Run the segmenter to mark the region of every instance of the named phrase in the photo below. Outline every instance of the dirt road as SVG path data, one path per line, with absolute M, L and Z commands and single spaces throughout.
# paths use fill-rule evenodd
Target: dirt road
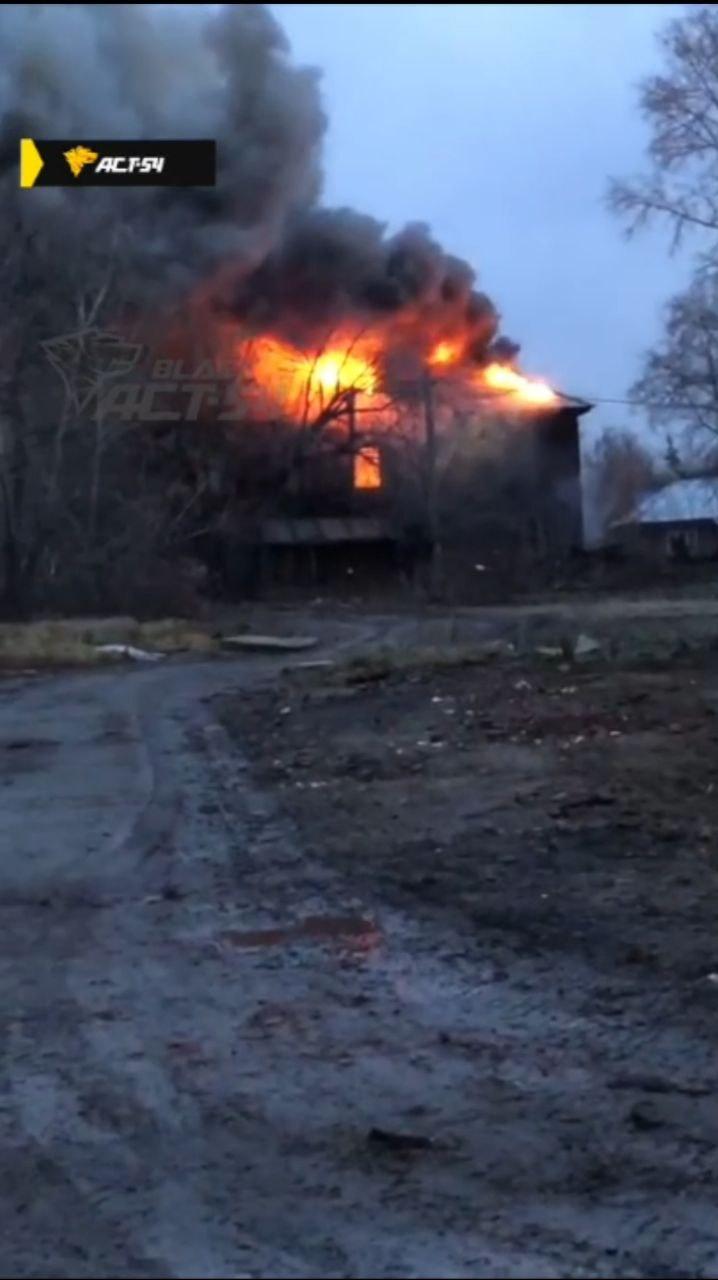
M 242 660 L 3 683 L 0 692 L 0 902 L 3 1037 L 0 1190 L 0 1276 L 44 1277 L 711 1276 L 718 1265 L 715 1213 L 715 1040 L 704 1022 L 662 1021 L 662 1002 L 642 974 L 611 980 L 579 950 L 497 947 L 498 917 L 476 924 L 473 948 L 441 904 L 368 890 L 369 878 L 300 836 L 214 718 L 213 694 L 230 691 L 234 707 L 276 669 L 272 660 Z M 367 863 L 375 863 L 377 827 L 367 823 Z

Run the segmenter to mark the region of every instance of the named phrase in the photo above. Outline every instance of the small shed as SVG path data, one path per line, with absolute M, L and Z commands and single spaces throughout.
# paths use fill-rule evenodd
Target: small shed
M 613 523 L 612 530 L 615 539 L 629 553 L 644 555 L 660 560 L 697 561 L 718 558 L 718 478 L 697 477 L 678 480 L 643 495 L 629 515 Z

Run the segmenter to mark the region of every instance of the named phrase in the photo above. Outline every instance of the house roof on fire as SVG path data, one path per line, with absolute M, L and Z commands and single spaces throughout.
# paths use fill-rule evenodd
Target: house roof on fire
M 650 491 L 639 500 L 631 514 L 616 523 L 654 524 L 699 521 L 718 521 L 718 478 L 705 478 L 699 477 L 677 480 L 659 489 Z

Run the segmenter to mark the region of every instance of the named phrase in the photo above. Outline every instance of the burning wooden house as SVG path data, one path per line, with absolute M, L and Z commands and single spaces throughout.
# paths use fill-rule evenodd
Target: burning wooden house
M 280 498 L 258 528 L 263 582 L 271 586 L 363 586 L 395 581 L 398 571 L 412 575 L 427 564 L 438 543 L 453 566 L 453 575 L 471 576 L 477 564 L 504 573 L 507 560 L 557 562 L 582 543 L 579 419 L 591 406 L 559 393 L 544 382 L 525 377 L 509 363 L 471 364 L 457 345 L 441 341 L 418 362 L 405 359 L 386 369 L 376 348 L 365 338 L 307 355 L 273 339 L 256 340 L 242 352 L 255 394 L 267 414 L 267 398 L 281 405 L 294 423 L 292 466 Z

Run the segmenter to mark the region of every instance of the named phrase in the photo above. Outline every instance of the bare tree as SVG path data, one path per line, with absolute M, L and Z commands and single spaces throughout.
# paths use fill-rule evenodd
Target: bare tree
M 666 71 L 644 81 L 640 93 L 640 107 L 652 133 L 649 148 L 651 168 L 647 175 L 634 181 L 615 180 L 611 185 L 609 197 L 613 209 L 627 218 L 630 231 L 655 216 L 669 221 L 675 246 L 688 229 L 708 232 L 708 253 L 716 252 L 715 234 L 718 230 L 718 5 L 690 6 L 687 14 L 671 22 L 660 36 Z
M 646 404 L 653 422 L 687 430 L 689 444 L 703 455 L 718 452 L 718 274 L 712 270 L 702 270 L 696 274 L 688 288 L 668 303 L 662 339 L 646 357 L 642 374 L 632 389 L 632 396 Z
M 712 466 L 718 447 L 718 5 L 688 6 L 686 14 L 668 24 L 661 36 L 664 70 L 644 81 L 640 91 L 640 108 L 650 128 L 649 156 L 652 165 L 648 174 L 634 181 L 612 181 L 608 198 L 614 210 L 625 219 L 629 234 L 655 217 L 669 224 L 674 248 L 687 231 L 699 234 L 700 253 L 691 284 L 668 303 L 662 339 L 646 357 L 641 374 L 630 394 L 646 407 L 653 422 L 676 432 L 677 452 L 692 454 L 691 470 Z
M 605 533 L 614 522 L 629 515 L 642 495 L 659 483 L 659 469 L 655 458 L 633 433 L 621 428 L 608 428 L 599 439 L 587 468 L 590 478 L 589 491 L 587 495 L 592 527 Z
M 0 607 L 5 614 L 27 613 L 39 608 L 81 609 L 110 608 L 152 596 L 159 586 L 180 578 L 167 573 L 167 558 L 179 557 L 202 480 L 164 449 L 155 431 L 108 416 L 102 391 L 109 374 L 95 347 L 112 339 L 112 332 L 125 313 L 128 302 L 143 296 L 144 283 L 135 281 L 125 253 L 128 230 L 122 225 L 97 225 L 86 211 L 85 236 L 67 244 L 49 218 L 28 233 L 19 221 L 8 241 L 11 247 L 0 266 L 0 284 L 9 302 L 7 323 L 0 338 L 0 526 L 2 530 L 0 565 Z M 3 218 L 13 217 L 10 203 Z

